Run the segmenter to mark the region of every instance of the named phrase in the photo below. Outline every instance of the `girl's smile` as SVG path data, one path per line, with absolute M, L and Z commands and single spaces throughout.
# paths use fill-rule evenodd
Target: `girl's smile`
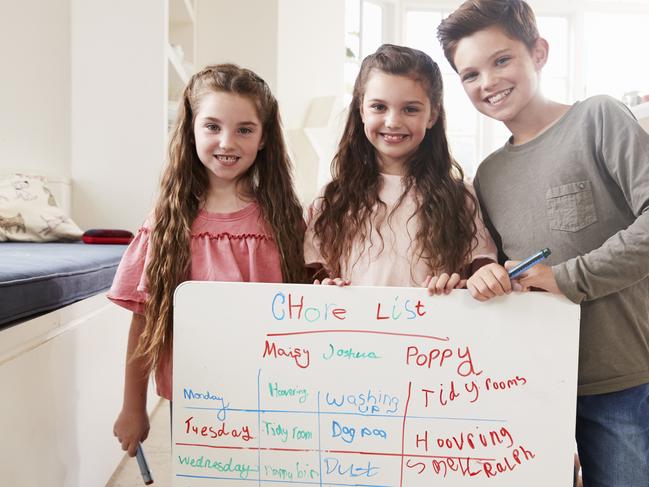
M 431 107 L 431 102 L 421 82 L 406 76 L 389 74 L 378 70 L 373 70 L 368 77 L 360 110 L 366 137 L 375 149 L 381 172 L 389 174 L 404 174 L 407 161 L 415 152 L 424 138 L 427 129 L 431 128 L 436 120 L 437 114 Z
M 385 133 L 381 133 L 381 135 L 387 144 L 397 144 L 405 140 L 408 136 L 407 134 L 397 134 Z
M 225 187 L 236 183 L 248 170 L 254 164 L 258 152 L 262 146 L 262 124 L 259 118 L 255 105 L 249 98 L 230 93 L 218 92 L 208 93 L 202 100 L 195 117 L 194 132 L 196 151 L 200 160 L 207 169 L 211 188 Z
M 214 154 L 214 157 L 221 163 L 227 166 L 232 165 L 234 165 L 240 158 L 239 156 L 231 155 Z

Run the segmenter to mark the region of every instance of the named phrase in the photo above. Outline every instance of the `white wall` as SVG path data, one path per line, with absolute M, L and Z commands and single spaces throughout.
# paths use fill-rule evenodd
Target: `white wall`
M 343 63 L 344 59 L 344 0 L 244 0 L 237 2 L 226 0 L 198 0 L 197 13 L 197 68 L 214 63 L 233 62 L 253 70 L 267 81 L 278 100 L 283 123 L 296 169 L 296 184 L 303 202 L 309 202 L 319 187 L 318 176 L 322 165 L 329 165 L 330 146 L 335 139 L 326 127 L 312 127 L 305 132 L 307 114 L 315 97 L 342 97 L 344 90 Z
M 166 10 L 161 0 L 110 0 L 71 0 L 71 84 L 72 88 L 71 121 L 72 144 L 70 172 L 73 178 L 73 218 L 83 228 L 114 228 L 137 229 L 151 208 L 165 154 L 166 118 L 164 101 L 166 96 L 165 76 Z
M 83 228 L 124 228 L 136 231 L 153 204 L 166 151 L 165 76 L 166 2 L 158 0 L 127 1 L 79 0 L 27 0 L 19 2 L 2 1 L 0 36 L 6 61 L 0 83 L 0 170 L 19 167 L 32 172 L 69 176 L 72 180 L 72 218 Z M 344 0 L 197 0 L 197 68 L 209 63 L 232 61 L 252 69 L 266 79 L 280 102 L 284 126 L 296 136 L 288 139 L 308 141 L 302 129 L 312 96 L 341 96 L 343 89 Z M 317 152 L 296 142 L 294 152 L 298 178 L 306 202 L 317 186 Z
M 345 50 L 344 39 L 344 0 L 319 1 L 315 0 L 280 0 L 278 20 L 278 84 L 276 94 L 280 102 L 284 125 L 289 129 L 303 127 L 307 110 L 313 97 L 320 96 L 337 96 L 342 95 L 344 88 L 343 63 Z
M 69 123 L 70 88 L 69 83 L 70 60 L 69 47 L 69 0 L 36 0 L 14 1 L 2 1 L 0 19 L 0 43 L 3 59 L 2 75 L 0 79 L 0 171 L 19 168 L 29 172 L 69 175 L 70 140 Z
M 278 0 L 197 0 L 197 38 L 197 57 L 196 68 L 199 69 L 208 64 L 231 62 L 253 70 L 266 81 L 275 93 L 277 85 Z
M 329 174 L 330 163 L 337 144 L 339 129 L 336 116 L 340 112 L 341 104 L 337 103 L 344 93 L 344 78 L 343 65 L 345 49 L 344 40 L 344 0 L 319 1 L 315 0 L 280 0 L 278 20 L 278 88 L 276 92 L 291 154 L 295 167 L 295 181 L 299 196 L 304 204 L 308 204 L 315 196 L 322 183 L 321 173 Z

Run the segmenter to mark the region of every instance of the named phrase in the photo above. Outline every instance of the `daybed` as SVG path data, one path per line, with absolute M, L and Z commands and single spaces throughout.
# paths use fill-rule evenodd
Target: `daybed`
M 0 451 L 0 485 L 28 487 L 35 486 L 104 486 L 124 454 L 112 434 L 112 425 L 121 405 L 124 359 L 130 314 L 107 300 L 105 294 L 125 246 L 88 245 L 81 243 L 18 243 L 0 242 L 0 380 L 2 399 L 0 403 L 0 429 L 2 436 Z M 65 207 L 69 184 L 64 181 L 49 186 Z

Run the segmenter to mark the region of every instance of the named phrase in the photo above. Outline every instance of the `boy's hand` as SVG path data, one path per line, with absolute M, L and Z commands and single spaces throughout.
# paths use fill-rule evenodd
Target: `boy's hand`
M 426 287 L 430 296 L 434 295 L 449 294 L 454 288 L 465 288 L 467 281 L 461 278 L 460 274 L 454 273 L 450 275 L 446 273 L 443 273 L 438 276 L 432 276 L 428 275 L 422 285 L 422 287 Z
M 496 263 L 492 263 L 484 266 L 477 270 L 467 281 L 467 287 L 473 298 L 479 301 L 486 301 L 497 296 L 508 294 L 513 290 L 522 290 L 522 287 L 514 285 L 513 288 L 506 268 Z
M 532 287 L 542 289 L 554 294 L 563 295 L 558 286 L 554 277 L 551 267 L 540 263 L 535 265 L 526 271 L 517 278 L 521 285 L 527 288 Z M 506 265 L 510 264 L 509 260 Z
M 319 279 L 315 279 L 313 283 L 315 285 L 335 285 L 341 287 L 347 286 L 351 284 L 352 281 L 338 277 L 336 278 L 325 278 L 320 281 Z

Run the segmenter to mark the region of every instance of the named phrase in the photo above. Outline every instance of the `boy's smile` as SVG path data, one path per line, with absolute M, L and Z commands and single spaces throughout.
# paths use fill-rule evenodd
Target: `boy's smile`
M 488 117 L 504 122 L 513 133 L 517 125 L 527 114 L 531 115 L 536 101 L 542 100 L 539 88 L 540 78 L 540 70 L 547 58 L 547 51 L 543 40 L 539 39 L 531 51 L 522 41 L 508 37 L 500 27 L 491 27 L 459 40 L 454 55 L 454 59 L 463 87 L 476 109 Z
M 513 88 L 509 88 L 507 89 L 502 91 L 492 96 L 487 97 L 487 101 L 492 105 L 495 105 L 499 103 L 507 97 L 513 90 Z

